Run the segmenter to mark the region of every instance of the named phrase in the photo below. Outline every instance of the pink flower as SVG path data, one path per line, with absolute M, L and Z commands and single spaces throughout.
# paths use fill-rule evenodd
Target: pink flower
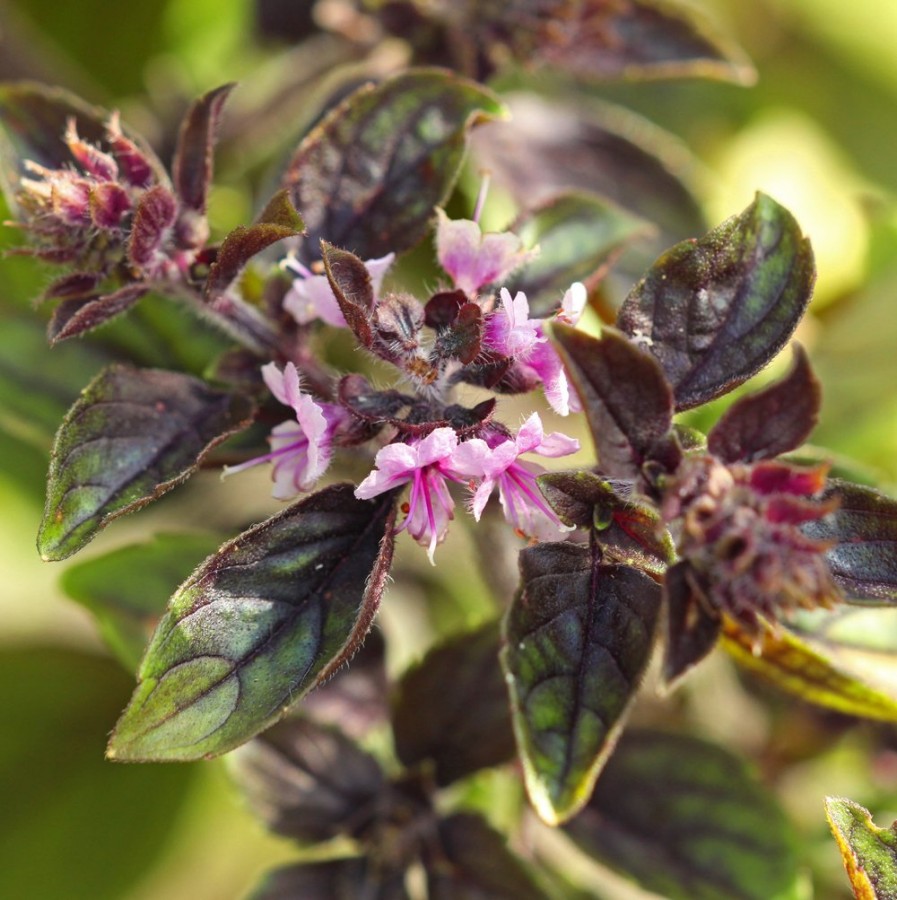
M 262 368 L 263 377 L 269 389 L 278 401 L 293 408 L 297 420 L 284 422 L 274 428 L 269 437 L 271 452 L 234 467 L 227 467 L 222 475 L 229 475 L 265 462 L 273 462 L 272 478 L 274 482 L 272 494 L 276 499 L 287 500 L 311 489 L 328 468 L 332 454 L 332 441 L 334 432 L 348 417 L 346 411 L 334 404 L 320 403 L 301 391 L 299 375 L 294 363 L 287 363 L 282 373 L 273 362 Z
M 534 251 L 523 251 L 521 239 L 512 233 L 483 233 L 476 220 L 450 220 L 442 209 L 437 209 L 436 250 L 440 265 L 449 274 L 457 288 L 470 295 L 476 293 L 482 286 L 501 281 L 534 255 Z
M 451 427 L 439 427 L 421 440 L 408 443 L 393 443 L 381 449 L 375 457 L 375 469 L 361 482 L 354 494 L 358 499 L 368 499 L 407 483 L 411 484 L 410 498 L 405 508 L 406 518 L 398 531 L 406 529 L 417 542 L 428 547 L 429 562 L 434 563 L 435 548 L 444 539 L 453 516 L 454 502 L 448 491 L 446 479 L 459 480 L 453 469 L 452 456 L 458 445 L 457 435 Z
M 471 510 L 478 521 L 493 490 L 498 485 L 500 500 L 506 519 L 522 534 L 545 540 L 556 539 L 564 529 L 542 496 L 536 483 L 536 477 L 544 471 L 543 467 L 518 459 L 522 454 L 532 452 L 547 457 L 561 457 L 575 452 L 580 448 L 577 440 L 556 432 L 545 436 L 539 414 L 533 413 L 521 427 L 515 437 L 506 439 L 494 432 L 487 440 L 476 438 L 462 443 L 457 449 L 453 458 L 454 469 L 460 474 L 480 480 L 472 499 Z
M 500 290 L 500 308 L 487 317 L 484 339 L 487 348 L 510 358 L 525 360 L 529 357 L 536 345 L 547 341 L 541 330 L 541 322 L 529 319 L 529 304 L 524 292 L 518 292 L 513 299 L 506 287 Z
M 318 318 L 331 325 L 338 327 L 348 326 L 325 274 L 316 275 L 294 257 L 289 256 L 281 261 L 281 267 L 296 276 L 290 289 L 284 297 L 283 306 L 296 320 L 299 324 L 307 324 Z M 365 265 L 370 276 L 375 296 L 379 294 L 384 276 L 394 260 L 395 254 L 391 253 L 381 258 L 366 261 Z

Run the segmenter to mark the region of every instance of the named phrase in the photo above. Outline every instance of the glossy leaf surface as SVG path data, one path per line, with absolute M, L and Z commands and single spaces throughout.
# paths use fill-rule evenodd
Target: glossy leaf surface
M 236 537 L 200 566 L 175 594 L 141 665 L 138 688 L 115 730 L 108 751 L 110 758 L 130 760 L 185 760 L 216 755 L 238 746 L 281 717 L 285 709 L 350 658 L 371 626 L 391 562 L 394 498 L 388 495 L 375 502 L 355 500 L 351 484 L 328 487 Z
M 215 389 L 193 376 L 159 370 L 139 370 L 116 365 L 104 369 L 84 390 L 67 415 L 55 438 L 48 477 L 47 502 L 38 537 L 38 548 L 44 560 L 60 560 L 83 548 L 109 521 L 141 507 L 186 480 L 210 449 L 248 424 L 253 407 L 243 396 Z
M 508 612 L 504 627 L 505 645 L 501 658 L 511 697 L 514 727 L 529 796 L 541 818 L 553 825 L 574 815 L 586 802 L 600 770 L 611 752 L 651 654 L 660 603 L 660 587 L 650 578 L 632 567 L 602 564 L 599 552 L 567 543 L 545 544 L 523 550 L 520 557 L 522 589 Z
M 682 242 L 663 254 L 625 300 L 617 325 L 637 342 L 645 345 L 659 360 L 673 388 L 678 409 L 686 409 L 706 402 L 736 387 L 768 363 L 790 338 L 809 301 L 815 276 L 813 253 L 791 213 L 767 196 L 759 193 L 752 205 L 696 241 Z
M 427 759 L 434 761 L 436 784 L 446 785 L 479 769 L 503 764 L 514 755 L 515 746 L 505 685 L 499 662 L 499 623 L 490 623 L 472 632 L 460 634 L 435 647 L 415 666 L 406 672 L 399 681 L 393 713 L 393 730 L 397 755 L 407 767 Z
M 876 826 L 867 810 L 855 802 L 842 798 L 828 797 L 825 801 L 826 816 L 839 849 L 855 896 L 859 900 L 895 900 L 897 896 L 897 831 L 893 825 L 887 829 Z
M 495 95 L 479 85 L 440 70 L 420 68 L 393 77 L 374 87 L 361 88 L 328 116 L 305 138 L 290 162 L 283 182 L 309 230 L 300 252 L 308 263 L 319 257 L 319 243 L 322 238 L 368 259 L 404 251 L 417 243 L 428 231 L 434 208 L 444 202 L 452 186 L 464 154 L 468 130 L 475 122 L 504 115 L 504 108 Z
M 643 887 L 670 900 L 795 900 L 799 895 L 792 831 L 774 800 L 749 773 L 745 764 L 722 748 L 696 738 L 648 731 L 627 731 L 597 784 L 593 795 L 583 812 L 563 828 L 588 855 L 637 881 Z
M 135 672 L 155 627 L 165 610 L 167 599 L 203 558 L 212 553 L 220 545 L 220 539 L 209 534 L 158 534 L 145 543 L 126 546 L 66 568 L 61 579 L 61 586 L 67 595 L 87 608 L 97 620 L 104 640 L 129 672 Z
M 599 339 L 567 326 L 558 324 L 551 331 L 562 360 L 573 380 L 585 411 L 596 450 L 599 468 L 604 475 L 622 478 L 641 477 L 644 463 L 649 460 L 678 462 L 677 452 L 672 435 L 673 396 L 657 360 L 622 334 L 612 329 L 604 329 Z
M 842 590 L 849 602 L 891 605 L 897 602 L 897 501 L 871 488 L 833 480 L 822 496 L 826 499 L 837 499 L 839 506 L 823 519 L 803 525 L 802 530 L 813 539 L 833 541 L 834 546 L 826 552 L 826 560 L 836 582 Z

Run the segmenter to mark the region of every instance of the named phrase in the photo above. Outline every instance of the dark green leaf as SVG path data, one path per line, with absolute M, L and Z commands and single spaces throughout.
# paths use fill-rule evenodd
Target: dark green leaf
M 875 685 L 875 675 L 883 675 L 891 662 L 892 652 L 865 652 L 861 647 L 856 650 L 843 642 L 781 627 L 776 632 L 764 631 L 759 639 L 753 633 L 747 633 L 729 618 L 723 620 L 722 645 L 742 667 L 765 680 L 807 701 L 850 715 L 889 721 L 897 721 L 897 696 L 892 673 L 890 684 Z
M 701 590 L 693 577 L 691 566 L 686 562 L 681 562 L 667 569 L 664 580 L 664 598 L 667 622 L 664 652 L 663 676 L 667 687 L 671 687 L 692 667 L 699 662 L 714 648 L 720 633 L 721 623 L 719 613 L 710 613 L 710 603 L 701 596 Z
M 528 68 L 551 66 L 582 78 L 676 78 L 686 76 L 715 78 L 750 84 L 756 75 L 741 51 L 708 32 L 707 27 L 686 10 L 653 0 L 628 0 L 624 3 L 610 3 L 605 0 L 517 0 L 509 2 L 493 1 L 474 5 L 475 17 L 468 25 L 471 35 L 495 62 L 511 59 Z
M 164 611 L 168 598 L 204 557 L 212 553 L 220 544 L 220 539 L 210 535 L 186 534 L 158 534 L 146 543 L 127 546 L 69 567 L 62 573 L 61 586 L 68 596 L 88 608 L 97 619 L 103 638 L 129 672 L 135 672 L 152 633 Z
M 529 302 L 531 317 L 546 317 L 557 311 L 564 293 L 574 281 L 598 280 L 629 241 L 650 231 L 650 225 L 603 199 L 584 193 L 568 192 L 555 197 L 521 217 L 510 229 L 529 247 L 539 246 L 539 254 L 506 285 L 512 293 L 523 290 Z
M 224 105 L 235 84 L 231 83 L 211 90 L 193 103 L 182 122 L 172 163 L 172 175 L 175 189 L 184 206 L 201 213 L 205 213 L 207 196 L 212 177 L 213 163 L 213 151 L 218 123 Z
M 622 478 L 640 478 L 645 462 L 656 460 L 673 469 L 678 461 L 677 446 L 672 436 L 673 396 L 662 370 L 654 358 L 617 331 L 605 327 L 599 339 L 567 326 L 558 324 L 552 328 L 552 334 L 562 360 L 571 376 L 584 408 L 595 445 L 599 469 L 606 475 Z
M 83 548 L 109 521 L 141 507 L 186 480 L 210 449 L 247 425 L 253 409 L 244 397 L 214 389 L 204 382 L 187 375 L 159 370 L 137 370 L 114 364 L 100 373 L 82 393 L 67 415 L 56 436 L 48 477 L 47 502 L 38 537 L 38 549 L 45 560 L 60 560 Z
M 290 201 L 288 191 L 282 190 L 275 195 L 254 224 L 248 227 L 240 225 L 226 236 L 209 271 L 209 275 L 203 289 L 206 297 L 212 297 L 225 290 L 236 278 L 251 258 L 277 241 L 301 234 L 304 229 L 304 223 Z
M 128 695 L 131 683 L 118 664 L 108 658 L 47 646 L 6 647 L 0 654 L 0 704 L 4 716 L 3 739 L 0 743 L 0 789 L 4 811 L 0 827 L 0 896 L 7 898 L 65 898 L 69 900 L 119 900 L 138 891 L 146 876 L 171 849 L 172 823 L 180 821 L 193 796 L 197 767 L 112 767 L 103 761 L 102 750 L 108 724 Z
M 406 672 L 399 682 L 392 719 L 397 756 L 408 767 L 427 759 L 433 760 L 437 784 L 446 785 L 479 769 L 503 764 L 513 756 L 515 747 L 505 684 L 498 658 L 499 644 L 498 622 L 485 625 L 475 631 L 459 634 L 431 650 L 420 663 Z
M 793 367 L 783 379 L 756 393 L 741 397 L 729 407 L 708 435 L 708 450 L 727 463 L 740 461 L 751 462 L 761 459 L 769 459 L 797 448 L 806 440 L 817 423 L 821 399 L 821 387 L 811 371 L 806 354 L 799 345 L 795 345 Z
M 795 900 L 799 895 L 793 835 L 782 811 L 740 761 L 718 746 L 690 737 L 643 731 L 626 733 L 607 765 L 586 808 L 564 828 L 581 849 L 604 864 L 637 880 L 641 886 L 670 900 Z
M 632 291 L 620 311 L 618 326 L 630 337 L 646 346 L 657 357 L 674 389 L 677 409 L 686 409 L 708 401 L 736 387 L 768 363 L 790 338 L 809 301 L 815 276 L 813 253 L 792 215 L 772 199 L 759 193 L 751 206 L 696 241 L 685 241 L 666 252 Z
M 289 164 L 284 180 L 296 208 L 302 213 L 309 235 L 302 247 L 307 263 L 318 257 L 320 238 L 351 250 L 366 259 L 401 252 L 415 245 L 428 231 L 434 208 L 444 202 L 454 182 L 464 154 L 468 129 L 476 122 L 504 115 L 504 108 L 496 96 L 481 86 L 438 69 L 419 69 L 394 76 L 378 86 L 361 88 L 330 114 L 306 137 Z
M 836 582 L 850 603 L 892 604 L 897 602 L 897 502 L 874 489 L 844 482 L 832 481 L 822 496 L 826 500 L 837 499 L 839 506 L 825 518 L 804 524 L 801 531 L 815 540 L 832 541 L 834 546 L 826 552 L 826 560 Z
M 108 751 L 110 758 L 129 760 L 186 760 L 217 755 L 241 744 L 280 718 L 288 706 L 336 671 L 355 652 L 371 626 L 389 569 L 393 550 L 394 497 L 388 495 L 375 502 L 355 500 L 351 484 L 333 485 L 299 502 L 229 542 L 194 572 L 175 594 L 141 665 L 138 688 L 115 730 Z
M 610 754 L 652 652 L 660 601 L 660 587 L 652 579 L 631 567 L 602 564 L 599 553 L 567 542 L 526 548 L 520 555 L 522 590 L 507 613 L 505 624 L 505 646 L 501 657 L 511 695 L 514 726 L 529 795 L 540 816 L 552 825 L 574 815 L 586 802 L 600 770 Z
M 374 800 L 384 786 L 384 777 L 378 762 L 339 731 L 307 720 L 292 718 L 278 723 L 235 753 L 233 772 L 253 809 L 273 831 L 303 842 L 321 842 L 342 834 L 349 834 L 375 812 Z
M 378 872 L 374 864 L 362 857 L 351 857 L 325 861 L 295 864 L 274 870 L 266 875 L 260 885 L 251 892 L 249 900 L 330 900 L 408 900 L 408 894 L 404 888 L 404 872 Z
M 867 810 L 858 804 L 845 798 L 827 797 L 825 801 L 826 816 L 840 851 L 855 897 L 859 900 L 897 900 L 897 830 L 894 825 L 887 829 L 876 826 Z
M 632 565 L 655 574 L 661 574 L 676 556 L 672 540 L 654 504 L 633 494 L 632 482 L 610 481 L 588 471 L 569 471 L 545 474 L 538 477 L 537 482 L 545 498 L 566 526 L 596 530 L 595 536 L 603 551 L 616 562 Z
M 504 838 L 487 824 L 480 816 L 471 814 L 456 814 L 440 822 L 438 828 L 441 856 L 426 861 L 429 900 L 545 900 L 546 896 L 537 886 L 520 861 L 508 849 Z

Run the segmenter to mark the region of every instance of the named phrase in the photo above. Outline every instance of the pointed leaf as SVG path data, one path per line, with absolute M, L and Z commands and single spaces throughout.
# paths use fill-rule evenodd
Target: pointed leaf
M 539 254 L 506 284 L 512 295 L 521 290 L 526 294 L 532 317 L 547 317 L 557 311 L 565 291 L 576 281 L 598 280 L 629 241 L 651 231 L 651 225 L 603 199 L 586 193 L 568 192 L 557 196 L 519 218 L 510 229 L 529 247 L 539 246 Z
M 280 240 L 304 233 L 304 223 L 292 205 L 287 190 L 282 190 L 276 194 L 254 224 L 248 227 L 240 225 L 226 236 L 211 267 L 203 290 L 206 297 L 211 297 L 226 290 L 253 256 Z
M 629 731 L 623 738 L 601 777 L 585 810 L 563 828 L 582 850 L 604 864 L 636 880 L 643 887 L 670 900 L 795 900 L 800 894 L 797 884 L 797 863 L 792 832 L 780 808 L 740 761 L 722 748 L 696 738 L 646 731 Z
M 675 558 L 675 550 L 671 536 L 665 527 L 657 509 L 653 504 L 633 493 L 631 482 L 609 481 L 589 471 L 570 471 L 544 474 L 538 477 L 537 482 L 543 495 L 564 524 L 571 527 L 595 529 L 595 537 L 608 557 L 617 562 L 634 566 L 660 576 Z
M 826 552 L 826 560 L 835 580 L 849 602 L 889 605 L 897 602 L 897 502 L 874 489 L 846 482 L 832 480 L 822 495 L 823 500 L 838 500 L 838 507 L 823 519 L 803 524 L 802 531 L 813 539 L 833 542 L 834 546 Z
M 301 863 L 276 869 L 266 874 L 261 884 L 250 893 L 248 900 L 332 900 L 363 898 L 367 900 L 409 900 L 404 885 L 404 872 L 378 872 L 372 862 L 362 857 L 350 857 L 317 862 Z
M 61 586 L 68 596 L 88 609 L 97 619 L 102 637 L 130 673 L 135 672 L 153 631 L 165 610 L 167 599 L 203 558 L 218 548 L 221 539 L 210 535 L 185 533 L 181 534 L 158 534 L 145 543 L 130 545 L 66 568 L 61 579 Z
M 587 800 L 599 772 L 613 748 L 652 651 L 660 601 L 660 587 L 652 579 L 631 567 L 603 564 L 598 553 L 570 543 L 543 544 L 521 551 L 522 590 L 509 610 L 504 625 L 505 646 L 501 658 L 511 696 L 514 727 L 529 796 L 539 815 L 550 824 L 557 824 L 575 814 Z
M 148 288 L 140 284 L 129 284 L 114 292 L 100 296 L 64 299 L 55 309 L 48 327 L 48 337 L 52 345 L 62 340 L 82 334 L 93 329 L 130 308 L 148 292 Z
M 441 70 L 419 68 L 393 77 L 375 87 L 362 87 L 323 120 L 303 141 L 290 163 L 284 179 L 296 208 L 303 214 L 309 232 L 301 250 L 307 263 L 317 258 L 321 238 L 368 259 L 401 252 L 415 245 L 428 232 L 434 208 L 444 202 L 453 184 L 464 155 L 468 130 L 478 122 L 504 115 L 504 108 L 496 96 L 481 86 Z
M 390 566 L 393 546 L 394 496 L 385 496 L 374 502 L 355 500 L 351 484 L 333 485 L 295 504 L 229 542 L 194 572 L 175 594 L 141 665 L 138 688 L 115 730 L 108 751 L 110 758 L 129 760 L 186 760 L 215 756 L 241 744 L 280 718 L 288 706 L 338 669 L 353 654 L 371 626 Z
M 618 326 L 633 339 L 645 345 L 658 358 L 673 388 L 678 410 L 700 405 L 736 387 L 768 363 L 789 339 L 809 302 L 815 275 L 812 251 L 792 215 L 772 199 L 759 193 L 751 206 L 696 241 L 685 241 L 666 252 L 632 291 L 620 311 Z
M 880 828 L 875 825 L 868 810 L 856 803 L 844 798 L 827 797 L 825 801 L 826 816 L 840 851 L 855 897 L 859 900 L 895 900 L 897 896 L 897 829 L 894 824 L 889 828 Z
M 663 669 L 664 684 L 669 689 L 689 670 L 706 656 L 715 646 L 720 633 L 721 625 L 720 616 L 709 611 L 710 604 L 701 595 L 700 589 L 691 575 L 691 566 L 686 562 L 681 562 L 668 568 L 664 580 L 664 599 L 667 621 Z
M 339 249 L 322 240 L 321 251 L 328 281 L 342 313 L 349 327 L 364 347 L 371 348 L 375 341 L 372 318 L 375 298 L 371 277 L 363 261 L 351 252 Z
M 392 719 L 396 753 L 407 767 L 428 759 L 433 761 L 437 785 L 446 785 L 479 769 L 500 765 L 513 757 L 515 748 L 506 688 L 499 663 L 499 627 L 496 621 L 474 631 L 460 634 L 440 644 L 403 675 L 398 686 Z
M 175 191 L 185 206 L 200 213 L 205 213 L 207 196 L 212 177 L 213 161 L 213 151 L 218 123 L 224 105 L 235 84 L 230 83 L 210 91 L 193 103 L 181 124 L 172 164 L 172 174 Z
M 442 856 L 427 862 L 427 895 L 430 900 L 546 900 L 547 895 L 536 885 L 518 858 L 508 849 L 504 837 L 492 828 L 478 815 L 460 813 L 439 822 L 438 831 Z
M 325 726 L 306 720 L 293 718 L 279 722 L 236 752 L 231 770 L 255 813 L 275 832 L 302 842 L 321 842 L 342 834 L 348 834 L 359 821 L 359 810 L 372 803 L 385 784 L 383 772 L 375 759 L 335 728 Z
M 595 446 L 600 470 L 606 475 L 623 478 L 637 478 L 643 474 L 643 465 L 650 460 L 669 461 L 672 467 L 679 461 L 672 433 L 673 396 L 663 372 L 655 359 L 622 334 L 612 329 L 604 329 L 599 339 L 559 323 L 552 328 L 552 335 L 562 360 L 571 376 L 584 407 Z
M 887 691 L 865 681 L 859 673 L 851 670 L 840 657 L 848 648 L 839 647 L 836 641 L 829 642 L 783 627 L 774 632 L 764 631 L 760 637 L 746 632 L 727 617 L 723 622 L 721 638 L 722 645 L 742 667 L 765 680 L 807 701 L 851 715 L 888 721 L 897 721 L 897 688 Z M 874 673 L 876 659 L 874 653 L 864 668 Z
M 201 380 L 179 373 L 156 370 L 137 370 L 115 364 L 103 370 L 84 390 L 62 423 L 55 439 L 48 476 L 47 501 L 38 536 L 38 549 L 45 560 L 60 560 L 83 548 L 109 521 L 143 506 L 187 479 L 210 450 L 251 422 L 252 404 L 243 396 L 212 388 Z
M 740 398 L 729 407 L 708 435 L 708 450 L 727 463 L 740 461 L 751 462 L 761 459 L 769 459 L 797 448 L 806 440 L 817 423 L 821 401 L 821 388 L 811 369 L 805 351 L 798 345 L 794 346 L 794 364 L 786 376 L 763 390 Z

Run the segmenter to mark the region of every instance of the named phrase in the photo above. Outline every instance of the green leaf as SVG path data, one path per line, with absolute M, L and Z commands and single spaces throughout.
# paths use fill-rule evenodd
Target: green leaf
M 373 807 L 375 799 L 385 787 L 385 779 L 379 763 L 338 730 L 303 719 L 293 718 L 279 722 L 236 752 L 231 770 L 253 809 L 273 831 L 302 842 L 322 842 L 341 834 L 351 834 L 358 821 L 359 808 Z
M 220 391 L 189 375 L 159 370 L 138 370 L 114 364 L 101 372 L 82 393 L 65 418 L 55 438 L 48 478 L 47 501 L 38 536 L 38 549 L 45 560 L 60 560 L 83 548 L 109 521 L 143 506 L 179 484 L 195 471 L 200 461 L 214 447 L 249 423 L 253 407 L 242 395 Z
M 463 159 L 469 128 L 478 122 L 505 115 L 505 109 L 497 97 L 486 88 L 442 70 L 418 69 L 399 74 L 374 87 L 362 87 L 331 112 L 304 140 L 290 162 L 283 181 L 308 227 L 308 235 L 300 250 L 308 263 L 318 258 L 321 238 L 367 259 L 411 248 L 428 232 L 434 209 L 446 200 Z
M 798 633 L 782 625 L 775 633 L 765 630 L 759 640 L 752 634 L 746 633 L 727 617 L 723 622 L 721 638 L 722 645 L 742 667 L 777 686 L 805 700 L 850 715 L 889 721 L 897 721 L 897 682 L 890 691 L 866 682 L 857 671 L 852 671 L 849 663 L 856 654 L 851 654 L 848 647 L 835 640 L 826 641 L 809 633 Z M 892 656 L 891 652 L 865 654 L 865 668 L 872 675 L 880 658 Z
M 867 810 L 853 801 L 843 798 L 827 797 L 825 801 L 826 816 L 840 851 L 855 897 L 859 900 L 897 900 L 897 830 L 894 825 L 887 829 L 876 826 Z
M 582 192 L 567 192 L 557 196 L 521 216 L 510 228 L 529 247 L 539 246 L 539 254 L 506 284 L 512 295 L 521 290 L 526 294 L 532 317 L 546 317 L 557 311 L 565 291 L 576 281 L 597 281 L 629 241 L 650 231 L 650 225 L 602 198 Z
M 790 338 L 810 299 L 815 273 L 812 251 L 792 215 L 768 196 L 759 193 L 752 205 L 696 241 L 682 242 L 663 254 L 632 291 L 620 311 L 618 326 L 637 342 L 643 344 L 658 358 L 673 388 L 678 410 L 700 405 L 733 389 L 765 366 Z
M 350 857 L 317 862 L 301 863 L 276 869 L 266 875 L 259 886 L 250 893 L 249 900 L 290 900 L 323 898 L 363 898 L 367 900 L 408 900 L 409 896 L 404 886 L 404 871 L 379 871 L 374 863 L 363 857 Z
M 497 621 L 473 631 L 457 635 L 435 647 L 415 666 L 404 673 L 398 685 L 392 720 L 397 756 L 408 767 L 428 759 L 433 761 L 437 785 L 446 785 L 479 769 L 503 764 L 514 755 L 515 745 L 508 704 L 507 692 L 499 663 L 499 629 Z
M 97 619 L 103 638 L 129 672 L 135 672 L 154 629 L 165 610 L 168 598 L 204 557 L 212 553 L 220 545 L 220 539 L 210 535 L 185 533 L 181 534 L 158 534 L 145 543 L 127 546 L 69 567 L 62 573 L 61 586 L 68 596 L 85 606 Z
M 833 577 L 849 602 L 888 605 L 897 603 L 897 501 L 871 488 L 832 479 L 821 497 L 826 500 L 837 499 L 839 506 L 822 519 L 804 524 L 801 530 L 814 540 L 831 541 L 833 545 L 826 553 L 826 560 Z
M 472 814 L 455 814 L 438 823 L 438 832 L 442 854 L 427 865 L 427 895 L 430 900 L 546 900 L 546 894 L 538 888 L 518 858 L 508 849 L 504 837 L 488 825 L 480 816 Z
M 563 827 L 567 834 L 590 856 L 637 881 L 643 887 L 670 900 L 793 900 L 799 896 L 793 834 L 780 808 L 740 761 L 722 748 L 695 738 L 647 731 L 626 732 L 582 813 Z
M 69 900 L 117 900 L 134 894 L 145 877 L 170 853 L 173 823 L 181 822 L 199 772 L 196 767 L 112 767 L 102 757 L 104 737 L 109 722 L 129 694 L 131 679 L 110 659 L 54 646 L 6 647 L 0 654 L 0 704 L 3 710 L 3 739 L 0 743 L 0 789 L 4 811 L 0 827 L 0 896 L 12 898 L 65 898 Z
M 652 579 L 631 567 L 603 564 L 598 551 L 567 543 L 543 544 L 521 551 L 522 590 L 508 611 L 504 627 L 505 646 L 501 658 L 511 696 L 514 727 L 529 796 L 539 815 L 550 824 L 557 824 L 575 814 L 587 800 L 597 776 L 612 750 L 651 655 L 660 604 L 660 587 Z
M 137 688 L 110 741 L 108 756 L 120 760 L 188 760 L 217 755 L 236 747 L 279 719 L 288 706 L 336 671 L 355 651 L 371 626 L 390 566 L 393 546 L 394 496 L 385 496 L 375 502 L 355 500 L 351 484 L 327 487 L 236 537 L 200 566 L 175 594 L 142 662 Z
M 664 374 L 656 359 L 622 334 L 606 327 L 599 339 L 565 325 L 555 324 L 551 333 L 560 356 L 573 381 L 584 408 L 595 447 L 601 472 L 611 477 L 637 478 L 643 475 L 645 463 L 658 462 L 666 469 L 673 470 L 679 461 L 678 447 L 672 434 L 673 396 Z

